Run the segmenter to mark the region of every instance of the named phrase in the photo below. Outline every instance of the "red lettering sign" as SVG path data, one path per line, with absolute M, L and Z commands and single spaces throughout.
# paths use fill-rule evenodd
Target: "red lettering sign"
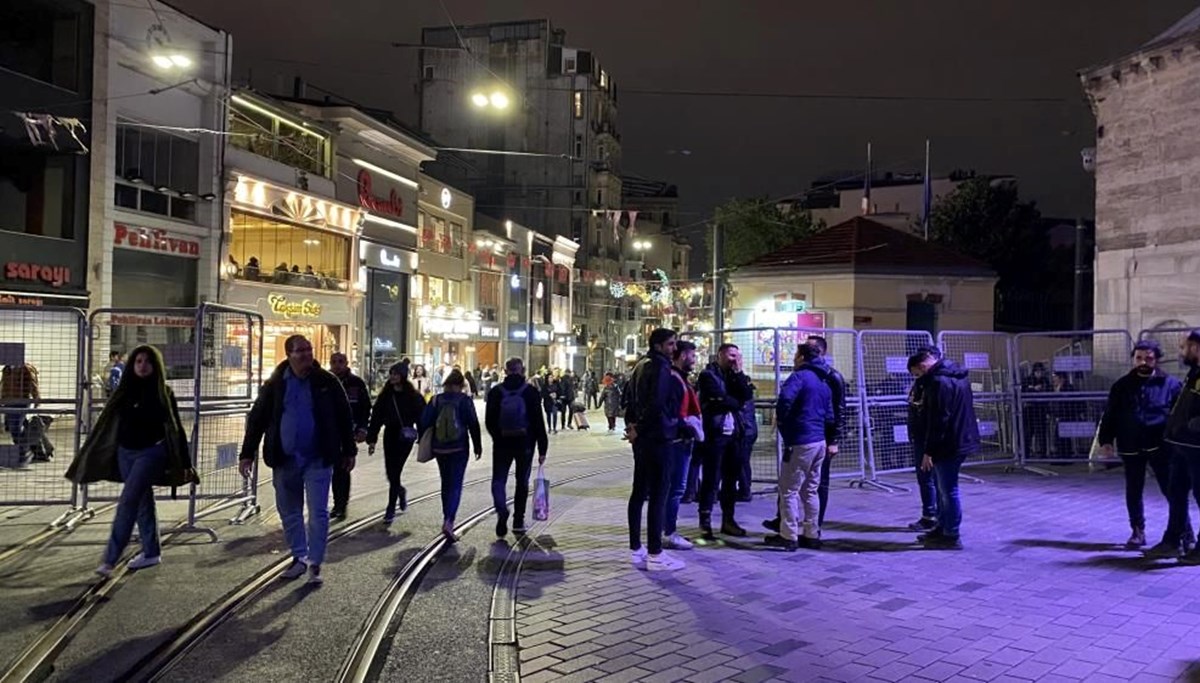
M 10 262 L 5 265 L 5 279 L 10 280 L 16 280 L 41 283 L 57 288 L 69 283 L 71 279 L 71 272 L 68 267 L 60 266 L 55 266 L 18 262 Z
M 403 216 L 404 202 L 397 194 L 394 188 L 390 190 L 387 198 L 376 197 L 372 191 L 373 180 L 371 174 L 365 169 L 361 169 L 357 176 L 358 198 L 361 206 L 373 212 L 384 214 L 399 218 Z
M 200 255 L 200 241 L 171 237 L 165 230 L 134 227 L 119 223 L 115 223 L 115 244 L 128 248 L 158 252 L 198 259 Z

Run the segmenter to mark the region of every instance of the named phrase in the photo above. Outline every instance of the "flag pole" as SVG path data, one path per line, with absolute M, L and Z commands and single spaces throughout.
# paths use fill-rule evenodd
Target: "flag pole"
M 871 184 L 873 171 L 872 164 L 872 146 L 869 141 L 867 144 L 867 159 L 866 172 L 864 182 L 864 192 L 862 200 L 862 215 L 869 215 L 871 212 Z
M 931 146 L 929 138 L 925 142 L 925 161 L 923 191 L 923 210 L 922 223 L 925 242 L 929 240 L 930 220 L 932 193 L 932 187 L 930 155 Z

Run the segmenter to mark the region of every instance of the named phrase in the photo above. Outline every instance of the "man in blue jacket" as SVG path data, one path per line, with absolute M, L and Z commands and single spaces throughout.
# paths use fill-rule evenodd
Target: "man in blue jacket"
M 921 415 L 922 439 L 913 442 L 922 446 L 920 470 L 933 473 L 938 493 L 938 527 L 918 537 L 927 549 L 946 550 L 961 550 L 960 530 L 962 511 L 959 490 L 959 472 L 964 459 L 978 452 L 980 439 L 967 370 L 941 357 L 937 349 L 926 347 L 920 349 L 908 359 L 908 368 L 920 380 L 925 379 Z
M 1164 352 L 1155 341 L 1142 340 L 1132 348 L 1133 369 L 1113 384 L 1099 428 L 1098 442 L 1105 457 L 1113 457 L 1115 451 L 1124 463 L 1126 504 L 1132 533 L 1125 546 L 1132 549 L 1144 546 L 1146 542 L 1143 498 L 1147 466 L 1151 469 L 1163 495 L 1169 502 L 1170 455 L 1162 443 L 1168 416 L 1182 389 L 1181 381 L 1156 367 Z
M 1189 495 L 1193 495 L 1200 505 L 1200 409 L 1200 328 L 1192 331 L 1180 345 L 1181 361 L 1189 370 L 1180 393 L 1167 419 L 1164 440 L 1171 450 L 1170 460 L 1169 521 L 1161 542 L 1147 552 L 1147 556 L 1153 558 L 1180 557 L 1180 564 L 1200 565 L 1200 550 L 1190 550 L 1193 539 L 1189 538 L 1190 532 Z
M 781 522 L 780 534 L 766 537 L 765 544 L 782 548 L 790 552 L 802 547 L 815 549 L 820 547 L 819 512 L 819 491 L 822 463 L 826 456 L 828 442 L 836 437 L 837 426 L 832 401 L 832 393 L 828 384 L 829 368 L 815 345 L 804 344 L 797 349 L 795 370 L 780 387 L 776 405 L 777 427 L 783 441 L 784 451 L 779 480 Z

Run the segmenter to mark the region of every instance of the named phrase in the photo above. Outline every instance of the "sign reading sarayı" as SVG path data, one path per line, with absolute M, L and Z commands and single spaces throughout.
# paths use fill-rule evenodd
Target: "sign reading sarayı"
M 57 288 L 70 283 L 71 279 L 71 273 L 70 268 L 63 266 L 49 265 L 21 262 L 7 262 L 4 268 L 4 276 L 6 280 L 38 283 Z
M 321 305 L 309 299 L 294 301 L 281 294 L 272 293 L 268 297 L 268 302 L 272 313 L 288 319 L 299 317 L 304 318 L 316 318 L 320 316 L 322 309 Z
M 131 226 L 121 223 L 115 223 L 115 245 L 138 250 L 158 252 L 195 259 L 200 258 L 200 241 L 175 236 L 162 229 L 153 229 Z

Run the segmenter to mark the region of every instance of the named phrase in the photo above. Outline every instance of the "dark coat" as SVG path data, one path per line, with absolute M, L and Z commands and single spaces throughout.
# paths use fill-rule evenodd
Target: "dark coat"
M 357 455 L 357 446 L 354 440 L 354 424 L 349 402 L 338 378 L 315 363 L 308 377 L 312 394 L 315 425 L 316 452 L 320 453 L 326 466 L 337 465 Z M 252 460 L 256 458 L 260 441 L 263 447 L 263 460 L 271 468 L 286 464 L 288 456 L 281 451 L 279 430 L 283 413 L 286 388 L 285 372 L 289 362 L 283 361 L 263 385 L 247 419 L 247 431 L 241 447 L 240 460 Z
M 1108 401 L 1099 428 L 1098 443 L 1103 446 L 1115 443 L 1118 452 L 1129 454 L 1160 448 L 1168 418 L 1182 388 L 1181 381 L 1157 368 L 1150 376 L 1144 377 L 1133 371 L 1118 379 L 1110 389 Z
M 637 438 L 658 441 L 672 441 L 679 438 L 681 420 L 680 410 L 684 397 L 684 389 L 672 375 L 671 364 L 665 355 L 653 350 L 637 364 L 626 391 L 631 392 L 626 403 L 628 407 L 625 420 L 627 425 L 636 425 Z
M 723 371 L 717 363 L 713 361 L 698 375 L 697 388 L 700 399 L 704 431 L 707 438 L 720 438 L 723 434 L 723 426 L 727 416 L 733 415 L 734 432 L 730 437 L 739 437 L 743 432 L 741 418 L 744 404 L 753 398 L 753 391 L 748 378 L 744 373 L 736 373 Z
M 388 383 L 380 392 L 372 408 L 369 426 L 367 430 L 366 442 L 370 445 L 376 444 L 381 430 L 383 430 L 385 452 L 403 445 L 404 441 L 416 441 L 403 438 L 403 427 L 409 427 L 415 431 L 420 420 L 426 404 L 423 396 L 414 389 L 404 392 L 396 390 Z
M 338 378 L 345 392 L 351 408 L 355 431 L 360 430 L 366 431 L 369 426 L 372 407 L 369 390 L 364 381 L 358 376 L 348 372 L 345 378 Z
M 980 437 L 973 402 L 973 394 L 968 378 L 968 371 L 950 361 L 942 360 L 930 368 L 926 374 L 928 378 L 924 391 L 923 410 L 923 452 L 918 455 L 930 455 L 933 460 L 945 460 L 968 457 L 978 452 L 980 445 Z
M 541 455 L 548 451 L 548 439 L 540 395 L 536 387 L 528 383 L 519 375 L 508 375 L 502 384 L 493 387 L 486 396 L 485 409 L 485 426 L 493 442 L 494 450 L 530 451 L 536 446 Z M 528 423 L 525 436 L 503 436 L 501 423 L 501 405 L 504 391 L 512 392 L 521 391 L 521 396 L 525 403 L 526 416 Z
M 846 382 L 840 372 L 826 363 L 825 367 L 827 368 L 826 383 L 830 389 L 834 415 L 835 429 L 832 438 L 827 440 L 829 445 L 836 446 L 841 439 L 845 430 L 846 418 Z
M 1200 368 L 1192 368 L 1187 376 L 1180 394 L 1171 411 L 1166 428 L 1165 441 L 1180 446 L 1196 449 L 1200 449 Z

